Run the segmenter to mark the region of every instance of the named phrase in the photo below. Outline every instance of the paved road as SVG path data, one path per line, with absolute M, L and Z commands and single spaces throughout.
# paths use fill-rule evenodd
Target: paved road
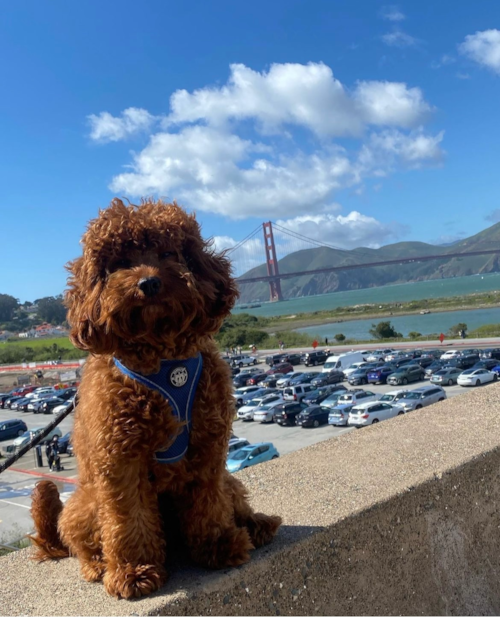
M 77 476 L 76 462 L 74 458 L 62 455 L 62 463 L 65 469 L 60 474 L 50 473 L 44 457 L 45 468 L 37 469 L 33 452 L 31 450 L 9 470 L 0 475 L 0 543 L 19 537 L 31 530 L 31 520 L 29 512 L 30 502 L 30 495 L 36 481 L 45 476 L 39 474 L 50 474 L 56 480 L 65 500 L 74 489 Z M 263 441 L 272 441 L 282 456 L 289 453 L 330 438 L 339 436 L 354 429 L 347 427 L 322 426 L 317 428 L 305 429 L 294 427 L 284 427 L 274 424 L 261 424 L 237 421 L 234 425 L 234 434 L 248 439 L 252 443 Z M 25 413 L 20 415 L 30 429 L 42 426 L 51 420 L 53 416 Z M 73 414 L 63 420 L 60 426 L 63 435 L 73 428 Z M 445 389 L 449 398 L 463 393 L 467 390 L 458 386 L 452 386 Z M 380 385 L 364 387 L 378 393 L 383 393 L 396 388 L 392 386 Z M 18 412 L 0 409 L 0 420 L 19 417 Z M 302 371 L 320 370 L 322 367 L 314 368 L 295 367 Z M 428 382 L 417 382 L 406 387 L 412 389 Z M 0 444 L 2 447 L 12 442 L 7 441 Z

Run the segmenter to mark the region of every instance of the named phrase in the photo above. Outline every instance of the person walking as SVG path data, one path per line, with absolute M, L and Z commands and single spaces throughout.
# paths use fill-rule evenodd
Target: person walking
M 50 453 L 47 453 L 47 457 L 49 462 L 49 467 L 51 471 L 55 471 L 59 472 L 65 469 L 61 466 L 59 450 L 59 444 L 57 435 L 55 435 L 52 440 L 47 447 L 50 449 Z

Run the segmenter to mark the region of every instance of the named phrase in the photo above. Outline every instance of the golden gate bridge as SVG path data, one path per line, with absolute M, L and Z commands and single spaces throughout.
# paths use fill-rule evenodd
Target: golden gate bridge
M 296 277 L 340 271 L 345 271 L 391 265 L 399 265 L 451 258 L 461 258 L 500 253 L 500 246 L 495 242 L 481 243 L 487 247 L 479 250 L 459 250 L 453 251 L 453 247 L 448 247 L 440 253 L 402 257 L 382 260 L 374 258 L 375 249 L 357 248 L 356 255 L 365 255 L 366 261 L 362 263 L 347 263 L 304 270 L 297 269 L 292 271 L 280 272 L 278 255 L 285 256 L 305 249 L 324 247 L 339 251 L 348 258 L 353 252 L 333 245 L 319 241 L 287 228 L 275 222 L 268 221 L 261 224 L 233 247 L 227 250 L 237 276 L 238 286 L 259 282 L 267 282 L 269 286 L 270 301 L 283 301 L 283 294 L 281 288 L 281 280 Z M 259 265 L 266 264 L 266 274 L 252 273 Z M 261 255 L 264 254 L 264 263 Z

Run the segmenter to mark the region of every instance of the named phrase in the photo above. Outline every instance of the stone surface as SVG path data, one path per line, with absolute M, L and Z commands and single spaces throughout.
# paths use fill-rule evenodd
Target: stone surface
M 104 615 L 265 614 L 276 615 L 371 614 L 499 614 L 500 536 L 499 495 L 500 443 L 500 384 L 494 384 L 416 412 L 321 443 L 238 474 L 251 491 L 253 506 L 266 512 L 281 514 L 285 523 L 273 545 L 255 552 L 250 563 L 237 569 L 214 572 L 185 568 L 174 570 L 166 586 L 153 596 L 135 601 L 117 601 L 107 596 L 100 584 L 85 583 L 80 578 L 75 559 L 39 564 L 32 562 L 29 549 L 1 559 L 0 613 L 15 615 Z

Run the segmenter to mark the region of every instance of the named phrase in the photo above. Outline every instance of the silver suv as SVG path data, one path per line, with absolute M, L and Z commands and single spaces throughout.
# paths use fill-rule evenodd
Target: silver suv
M 309 384 L 302 384 L 304 385 L 299 385 L 287 387 L 283 390 L 283 399 L 286 401 L 293 401 L 300 402 L 308 394 L 317 388 Z
M 411 411 L 417 409 L 445 400 L 447 397 L 446 392 L 439 386 L 422 386 L 424 387 L 417 388 L 407 393 L 404 398 L 403 398 L 398 401 L 398 405 L 402 406 L 405 412 Z

